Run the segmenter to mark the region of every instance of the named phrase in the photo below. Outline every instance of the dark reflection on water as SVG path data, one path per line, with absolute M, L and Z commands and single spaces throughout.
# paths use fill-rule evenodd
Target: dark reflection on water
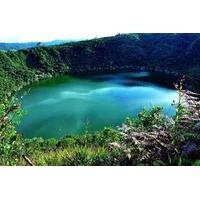
M 174 84 L 175 82 L 176 84 L 177 80 L 175 77 L 161 73 L 140 72 L 139 72 L 135 72 L 137 73 L 121 73 L 116 76 L 115 74 L 110 75 L 106 75 L 94 76 L 90 79 L 93 81 L 99 82 L 104 81 L 112 81 L 116 83 L 118 83 L 125 86 L 137 86 L 147 84 L 158 84 L 158 85 L 173 89 L 174 88 Z

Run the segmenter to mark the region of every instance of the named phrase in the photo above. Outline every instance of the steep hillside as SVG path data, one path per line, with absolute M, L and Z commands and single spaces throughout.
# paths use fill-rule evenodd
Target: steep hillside
M 14 86 L 27 83 L 36 79 L 61 73 L 77 73 L 81 74 L 86 73 L 96 73 L 102 71 L 115 71 L 124 70 L 128 68 L 133 69 L 157 71 L 162 71 L 167 73 L 172 72 L 177 75 L 186 75 L 188 84 L 192 84 L 196 88 L 200 89 L 200 34 L 120 34 L 113 37 L 102 38 L 77 42 L 67 43 L 62 45 L 47 47 L 39 47 L 23 50 L 16 51 L 0 52 L 0 86 L 3 91 L 8 91 L 13 90 Z

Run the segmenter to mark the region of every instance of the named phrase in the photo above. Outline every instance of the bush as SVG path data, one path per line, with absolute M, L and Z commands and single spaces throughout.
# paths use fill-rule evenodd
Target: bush
M 162 126 L 166 123 L 166 119 L 165 118 L 162 114 L 161 111 L 162 111 L 162 107 L 158 106 L 154 106 L 149 109 L 151 110 L 147 110 L 145 107 L 141 112 L 138 113 L 138 118 L 136 119 L 127 118 L 125 122 L 125 124 L 129 125 L 130 126 L 144 130 L 148 130 L 149 131 L 160 126 Z
M 14 165 L 17 163 L 24 151 L 24 144 L 23 144 L 21 136 L 16 134 L 15 127 L 19 122 L 19 119 L 22 114 L 22 111 L 18 108 L 20 108 L 19 104 L 16 103 L 16 99 L 12 97 L 9 101 L 6 97 L 3 102 L 3 103 L 0 104 L 0 164 L 3 165 Z

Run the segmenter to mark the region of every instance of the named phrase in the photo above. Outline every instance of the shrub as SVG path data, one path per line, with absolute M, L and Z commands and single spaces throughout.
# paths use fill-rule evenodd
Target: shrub
M 15 126 L 19 123 L 19 119 L 22 114 L 22 112 L 18 103 L 16 103 L 16 99 L 12 97 L 9 101 L 6 97 L 0 105 L 0 156 L 0 164 L 3 165 L 15 165 L 20 158 L 24 151 L 24 145 L 22 141 L 22 139 L 20 135 L 16 135 Z

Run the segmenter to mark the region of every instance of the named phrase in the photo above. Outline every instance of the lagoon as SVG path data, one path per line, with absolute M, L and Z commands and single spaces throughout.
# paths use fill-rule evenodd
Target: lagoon
M 127 73 L 104 74 L 78 77 L 72 76 L 61 76 L 37 82 L 23 88 L 19 93 L 21 106 L 26 113 L 22 118 L 20 124 L 16 130 L 28 138 L 38 137 L 49 138 L 60 138 L 72 134 L 81 134 L 86 131 L 94 132 L 102 129 L 106 126 L 116 127 L 122 123 L 126 117 L 137 117 L 138 112 L 140 111 L 145 107 L 147 108 L 158 105 L 163 107 L 163 113 L 170 116 L 174 114 L 176 110 L 171 106 L 172 101 L 177 99 L 177 94 L 173 87 L 173 80 L 168 76 L 156 73 L 142 72 L 125 72 Z

